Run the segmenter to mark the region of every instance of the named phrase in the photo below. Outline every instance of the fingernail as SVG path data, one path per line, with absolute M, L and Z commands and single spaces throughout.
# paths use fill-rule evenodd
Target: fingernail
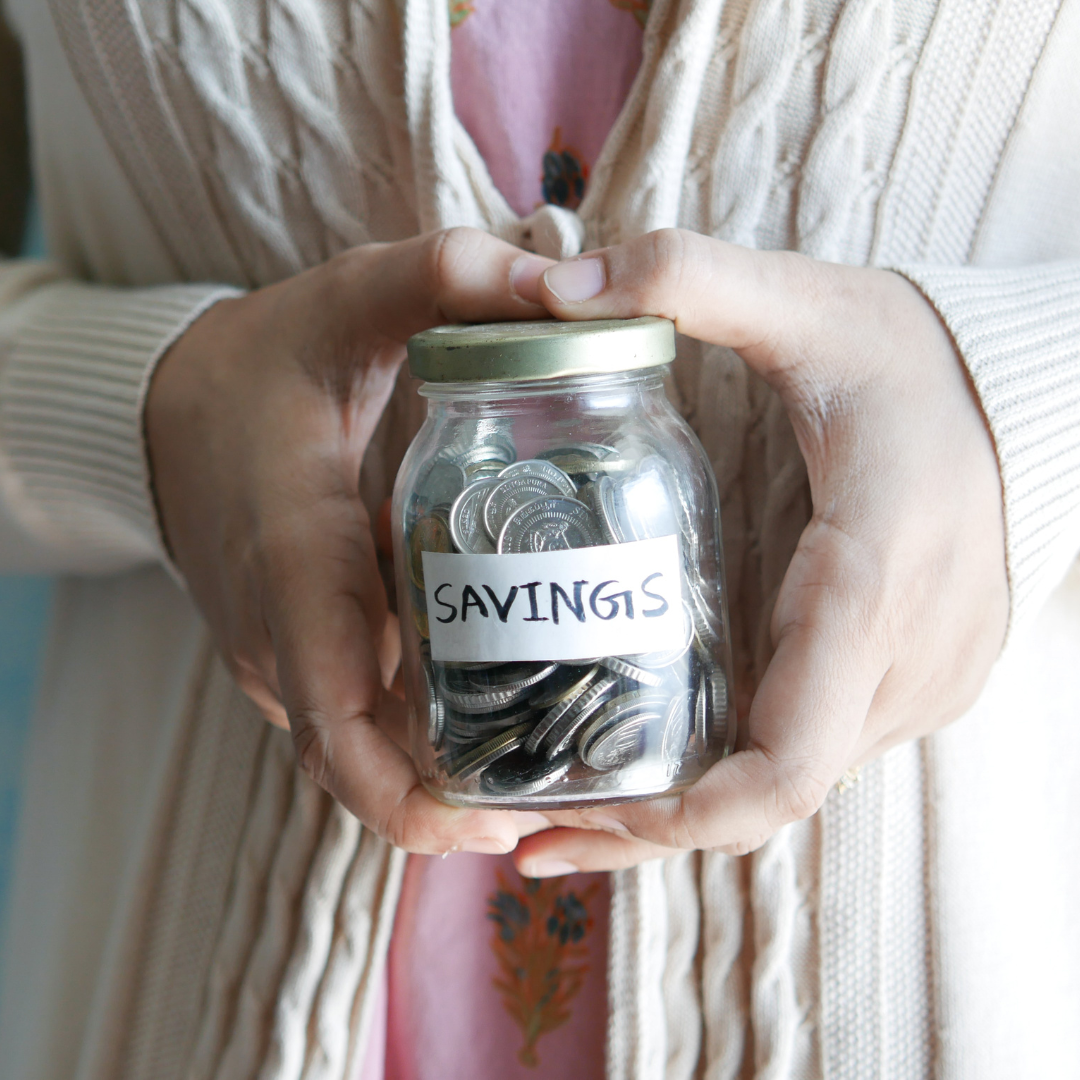
M 551 260 L 534 255 L 528 254 L 519 257 L 513 264 L 510 274 L 510 287 L 513 294 L 523 301 L 534 304 L 539 303 L 538 289 L 540 279 L 545 270 L 551 266 Z
M 543 277 L 547 286 L 560 302 L 567 304 L 583 302 L 596 296 L 604 289 L 606 281 L 604 262 L 599 258 L 573 259 L 559 263 L 547 270 Z
M 597 828 L 626 835 L 630 834 L 629 829 L 620 821 L 612 817 L 602 813 L 594 812 L 586 812 L 582 814 L 582 820 L 589 824 Z
M 567 875 L 579 872 L 579 868 L 570 862 L 561 860 L 539 860 L 532 863 L 525 863 L 525 876 L 536 878 L 541 878 Z
M 508 853 L 512 848 L 503 841 L 495 838 L 485 837 L 465 839 L 460 846 L 460 850 L 468 852 L 495 855 Z

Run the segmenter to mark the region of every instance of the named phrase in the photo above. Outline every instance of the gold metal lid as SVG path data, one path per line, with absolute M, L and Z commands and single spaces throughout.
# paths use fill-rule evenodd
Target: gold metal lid
M 573 375 L 613 373 L 669 363 L 675 358 L 674 324 L 669 320 L 653 316 L 626 320 L 604 320 L 564 322 L 554 320 L 442 326 L 414 335 L 407 343 L 410 371 L 414 376 L 430 382 L 461 382 L 551 379 Z

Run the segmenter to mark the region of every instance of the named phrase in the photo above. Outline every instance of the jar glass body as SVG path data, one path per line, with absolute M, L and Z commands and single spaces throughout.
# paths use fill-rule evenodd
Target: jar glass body
M 412 755 L 425 786 L 446 803 L 463 806 L 552 809 L 647 798 L 687 788 L 733 747 L 735 734 L 728 618 L 716 484 L 702 446 L 663 392 L 664 366 L 626 372 L 531 381 L 423 384 L 429 414 L 400 467 L 393 500 L 395 559 Z

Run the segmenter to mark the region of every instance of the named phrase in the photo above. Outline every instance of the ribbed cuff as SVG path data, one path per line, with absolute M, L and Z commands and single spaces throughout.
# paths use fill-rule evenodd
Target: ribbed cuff
M 22 303 L 0 346 L 8 354 L 0 367 L 0 449 L 6 501 L 28 529 L 55 550 L 64 570 L 102 572 L 166 558 L 151 492 L 143 428 L 143 409 L 150 378 L 158 359 L 200 314 L 219 299 L 237 295 L 236 289 L 207 285 L 125 290 L 65 283 L 45 287 Z
M 1080 263 L 1072 261 L 1007 270 L 906 266 L 892 268 L 912 281 L 935 307 L 950 330 L 969 371 L 995 441 L 1003 485 L 1008 567 L 1012 600 L 1010 632 L 1032 619 L 1080 550 Z

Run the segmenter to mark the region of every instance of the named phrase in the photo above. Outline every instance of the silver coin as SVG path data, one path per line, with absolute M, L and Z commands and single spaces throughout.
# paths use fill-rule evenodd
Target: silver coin
M 605 772 L 630 764 L 644 756 L 648 740 L 649 728 L 660 725 L 669 702 L 666 697 L 635 692 L 622 695 L 609 701 L 581 732 L 578 743 L 580 756 L 585 763 L 598 771 Z
M 555 460 L 561 457 L 581 457 L 595 461 L 601 461 L 612 458 L 618 457 L 618 453 L 613 447 L 593 442 L 574 442 L 540 452 L 535 457 L 544 460 Z
M 580 667 L 564 665 L 558 675 L 552 679 L 550 685 L 539 687 L 537 694 L 530 698 L 530 706 L 537 709 L 547 709 L 568 698 L 575 698 L 584 691 L 597 673 L 599 668 L 595 665 L 583 672 Z
M 573 765 L 575 758 L 573 751 L 568 751 L 553 760 L 528 758 L 521 762 L 516 754 L 505 756 L 494 766 L 485 770 L 480 781 L 481 789 L 489 794 L 522 797 L 535 794 L 550 787 L 564 777 Z
M 662 759 L 669 764 L 678 764 L 685 755 L 690 736 L 690 695 L 685 692 L 673 696 L 664 717 L 664 730 L 661 749 Z
M 599 664 L 612 672 L 631 679 L 642 685 L 655 688 L 660 686 L 663 681 L 663 677 L 651 671 L 646 670 L 618 657 L 605 657 L 600 659 Z
M 500 711 L 527 698 L 530 689 L 554 671 L 557 665 L 553 663 L 542 668 L 534 674 L 521 678 L 514 682 L 489 689 L 462 689 L 448 685 L 445 672 L 441 675 L 439 683 L 445 702 L 452 708 L 459 712 L 470 714 Z
M 624 543 L 626 539 L 620 520 L 616 504 L 617 483 L 611 477 L 606 475 L 600 477 L 590 485 L 589 498 L 592 506 L 600 522 L 606 541 L 610 544 Z
M 711 653 L 723 640 L 721 628 L 711 606 L 705 598 L 701 582 L 688 578 L 687 583 L 690 596 L 691 612 L 696 634 L 705 650 Z
M 684 599 L 682 603 L 683 617 L 683 631 L 678 643 L 666 650 L 658 650 L 648 653 L 630 655 L 625 658 L 641 668 L 657 670 L 669 667 L 686 655 L 694 641 L 695 635 L 694 619 L 689 605 Z
M 500 462 L 503 468 L 513 462 L 516 455 L 512 444 L 498 441 L 490 441 L 473 445 L 456 455 L 454 462 L 463 469 L 482 467 L 492 467 Z
M 722 747 L 726 747 L 728 740 L 728 712 L 729 706 L 727 678 L 721 669 L 715 669 L 709 675 L 707 680 L 708 698 L 708 707 L 710 722 L 710 732 L 714 740 Z
M 484 502 L 490 493 L 500 482 L 496 476 L 471 482 L 458 496 L 451 507 L 449 517 L 450 534 L 457 551 L 466 554 L 494 554 L 495 548 L 484 529 L 483 516 Z
M 704 753 L 708 726 L 708 692 L 706 675 L 703 671 L 699 682 L 694 707 L 694 730 L 695 750 L 700 755 Z
M 597 518 L 589 508 L 577 500 L 563 497 L 536 498 L 522 506 L 507 519 L 498 538 L 497 549 L 500 554 L 508 553 L 539 552 L 601 546 L 605 541 Z
M 461 466 L 454 461 L 443 461 L 436 459 L 417 482 L 416 493 L 423 505 L 429 509 L 438 506 L 448 506 L 453 503 L 466 484 L 466 476 Z
M 526 722 L 509 729 L 454 761 L 448 772 L 458 780 L 467 779 L 484 769 L 495 761 L 519 748 L 523 743 L 532 724 Z
M 537 752 L 542 742 L 559 722 L 579 704 L 599 696 L 612 688 L 616 682 L 614 678 L 589 674 L 591 679 L 557 702 L 549 710 L 537 723 L 525 745 L 526 750 L 532 754 Z
M 523 663 L 503 663 L 497 667 L 481 671 L 475 668 L 466 670 L 464 677 L 467 688 L 482 691 L 512 691 L 535 687 L 557 671 L 560 665 L 555 662 L 527 662 Z
M 489 715 L 481 717 L 462 715 L 450 711 L 446 718 L 445 736 L 448 741 L 468 744 L 486 740 L 517 725 L 536 718 L 533 710 L 519 708 L 507 714 L 493 716 Z
M 445 704 L 436 682 L 430 662 L 425 658 L 421 658 L 421 668 L 424 680 L 428 703 L 428 713 L 427 736 L 429 744 L 436 750 L 440 748 L 444 740 L 446 715 Z
M 617 679 L 607 678 L 598 682 L 581 697 L 574 706 L 551 728 L 545 740 L 545 752 L 548 759 L 553 758 L 569 746 L 576 734 L 597 709 L 602 707 L 610 693 L 617 686 Z
M 471 483 L 477 480 L 492 478 L 497 477 L 504 467 L 500 461 L 483 461 L 476 464 L 468 466 L 464 469 L 468 482 Z
M 560 493 L 567 496 L 574 496 L 576 492 L 576 485 L 562 470 L 549 462 L 538 459 L 528 459 L 506 466 L 498 475 L 506 480 L 519 476 L 536 476 L 548 481 L 558 488 Z
M 565 449 L 548 451 L 537 456 L 554 464 L 571 477 L 594 477 L 610 473 L 617 474 L 625 473 L 633 468 L 633 460 L 622 458 L 613 448 L 601 448 L 610 451 L 606 457 L 599 457 L 593 452 L 583 447 L 579 449 L 569 447 Z
M 539 476 L 524 475 L 505 479 L 500 479 L 500 483 L 489 491 L 483 507 L 483 520 L 485 529 L 493 542 L 497 541 L 503 525 L 514 512 L 524 505 L 539 498 L 562 495 L 560 488 L 549 480 Z

